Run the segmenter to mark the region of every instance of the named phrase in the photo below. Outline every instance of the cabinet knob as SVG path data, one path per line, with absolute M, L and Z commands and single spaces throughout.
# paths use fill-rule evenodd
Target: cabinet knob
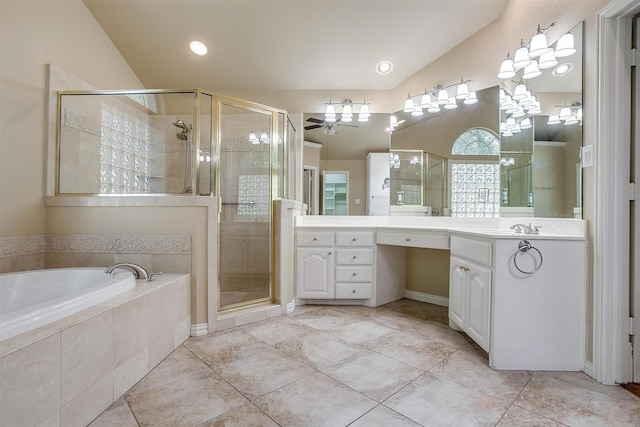
M 404 239 L 408 242 L 412 239 L 408 237 L 407 237 Z
M 353 259 L 357 259 L 357 256 L 355 255 L 353 255 Z
M 351 275 L 354 277 L 358 276 L 357 275 L 357 273 L 355 272 Z
M 358 240 L 354 237 L 352 240 L 354 242 Z
M 330 251 L 329 250 L 328 255 L 332 255 L 332 252 Z
M 315 237 L 314 236 L 313 241 L 317 241 L 317 237 Z
M 352 294 L 355 294 L 356 292 L 355 288 L 353 291 L 352 289 Z

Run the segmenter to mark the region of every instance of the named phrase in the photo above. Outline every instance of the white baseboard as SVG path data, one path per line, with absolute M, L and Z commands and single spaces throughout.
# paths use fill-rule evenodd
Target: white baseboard
M 192 324 L 190 328 L 190 336 L 200 336 L 207 335 L 208 331 L 208 324 L 206 323 L 202 323 L 200 324 Z
M 449 298 L 445 297 L 414 291 L 409 290 L 405 290 L 405 298 L 433 304 L 441 306 L 448 307 L 449 303 Z

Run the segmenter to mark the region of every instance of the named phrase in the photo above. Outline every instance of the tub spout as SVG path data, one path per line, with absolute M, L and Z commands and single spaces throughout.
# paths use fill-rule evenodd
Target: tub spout
M 125 268 L 131 270 L 136 278 L 137 279 L 141 279 L 150 280 L 151 277 L 148 271 L 140 265 L 132 263 L 118 263 L 113 265 L 112 265 L 105 269 L 105 273 L 111 274 L 115 270 L 119 268 Z

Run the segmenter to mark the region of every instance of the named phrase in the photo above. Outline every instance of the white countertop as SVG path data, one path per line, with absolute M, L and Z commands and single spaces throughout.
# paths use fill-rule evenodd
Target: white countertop
M 440 217 L 382 216 L 297 216 L 295 220 L 295 228 L 311 227 L 316 228 L 366 228 L 380 230 L 444 231 L 450 233 L 472 235 L 488 238 L 499 239 L 517 239 L 586 240 L 586 220 L 567 218 L 462 218 Z M 531 224 L 540 227 L 540 234 L 515 233 L 510 227 L 516 224 Z

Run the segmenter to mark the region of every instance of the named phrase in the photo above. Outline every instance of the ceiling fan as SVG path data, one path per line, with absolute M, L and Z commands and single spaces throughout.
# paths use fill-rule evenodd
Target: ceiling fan
M 353 127 L 357 128 L 360 126 L 340 123 L 340 118 L 334 122 L 328 122 L 328 121 L 311 117 L 306 120 L 307 121 L 316 124 L 305 126 L 304 129 L 307 130 L 311 130 L 320 128 L 324 128 L 328 134 L 334 134 L 338 132 L 334 127 L 340 126 Z

